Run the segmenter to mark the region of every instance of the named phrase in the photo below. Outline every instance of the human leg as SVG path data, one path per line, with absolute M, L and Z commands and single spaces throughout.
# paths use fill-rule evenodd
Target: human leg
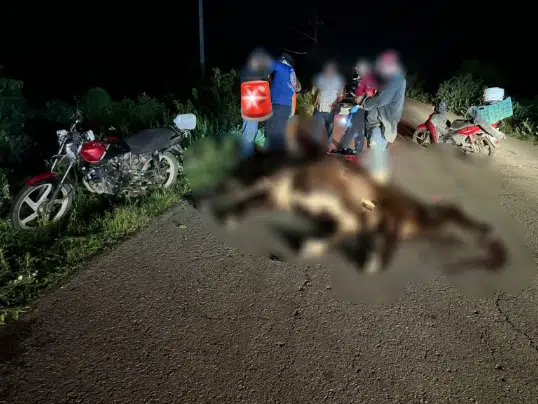
M 354 149 L 355 153 L 359 153 L 363 151 L 365 143 L 365 134 L 366 130 L 365 115 L 365 111 L 361 108 L 356 114 L 355 124 L 354 122 L 355 129 L 353 132 L 353 136 L 355 141 L 355 145 Z
M 365 131 L 364 110 L 360 109 L 356 112 L 348 114 L 348 126 L 345 130 L 344 135 L 341 142 L 341 150 L 346 154 L 356 153 L 362 151 L 364 144 L 364 133 Z
M 320 125 L 320 127 L 317 127 L 318 129 L 325 128 L 319 132 L 319 134 L 323 134 L 322 133 L 327 135 L 328 144 L 330 145 L 332 141 L 332 136 L 329 134 L 328 129 L 328 124 L 327 124 L 329 112 L 322 112 L 316 109 L 313 114 L 314 120 L 316 121 L 316 125 Z
M 253 121 L 243 120 L 242 133 L 242 153 L 245 158 L 253 154 L 254 149 L 254 145 L 258 132 L 258 121 Z
M 324 119 L 325 123 L 325 127 L 327 132 L 328 142 L 328 146 L 330 147 L 332 143 L 333 133 L 335 114 L 335 110 L 330 111 L 332 112 L 325 113 Z
M 370 147 L 379 149 L 380 150 L 385 151 L 388 143 L 384 137 L 382 133 L 382 128 L 378 126 L 379 127 L 376 127 L 372 128 L 370 139 Z
M 387 142 L 382 133 L 382 129 L 380 126 L 372 128 L 370 139 L 370 147 L 372 150 L 369 157 L 368 165 L 371 172 L 374 177 L 381 181 L 385 181 L 388 174 L 388 158 L 386 150 Z
M 353 138 L 354 124 L 353 126 L 354 113 L 349 113 L 345 119 L 346 128 L 345 126 L 344 131 L 342 138 L 340 142 L 340 147 L 338 152 L 342 152 L 346 150 L 351 150 Z
M 354 134 L 355 145 L 354 150 L 355 154 L 361 153 L 364 149 L 365 141 L 365 136 L 364 131 L 356 131 Z
M 267 121 L 265 131 L 266 141 L 269 148 L 274 149 L 281 149 L 285 148 L 285 134 L 286 128 L 291 112 L 291 106 L 273 104 L 273 116 Z

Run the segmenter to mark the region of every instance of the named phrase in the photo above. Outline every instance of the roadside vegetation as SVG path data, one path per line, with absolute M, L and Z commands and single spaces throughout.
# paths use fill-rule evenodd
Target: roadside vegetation
M 24 234 L 13 231 L 7 216 L 12 197 L 26 178 L 43 170 L 56 148 L 56 129 L 68 128 L 76 101 L 54 100 L 37 107 L 26 100 L 23 93 L 23 82 L 0 77 L 0 324 L 17 317 L 43 292 L 76 271 L 88 259 L 147 225 L 153 218 L 167 210 L 189 192 L 188 182 L 183 177 L 173 189 L 155 191 L 147 196 L 129 202 L 117 199 L 78 192 L 70 216 L 64 222 L 40 230 L 33 234 Z M 142 129 L 170 124 L 177 114 L 191 112 L 197 115 L 197 127 L 192 134 L 192 142 L 209 137 L 238 135 L 241 127 L 238 76 L 235 71 L 225 72 L 215 69 L 204 87 L 192 89 L 191 98 L 177 101 L 173 95 L 157 98 L 143 93 L 134 99 L 113 100 L 104 88 L 92 88 L 78 98 L 78 104 L 89 127 L 97 134 L 112 124 L 125 136 Z M 468 106 L 480 103 L 486 82 L 466 72 L 441 83 L 436 94 L 427 94 L 420 77 L 408 75 L 407 96 L 428 103 L 445 98 L 451 111 L 462 115 Z M 514 100 L 514 116 L 502 123 L 502 130 L 516 137 L 535 141 L 538 124 L 538 102 Z M 310 94 L 306 92 L 299 95 L 297 103 L 297 113 L 311 115 L 313 111 Z M 264 143 L 263 126 L 256 141 Z

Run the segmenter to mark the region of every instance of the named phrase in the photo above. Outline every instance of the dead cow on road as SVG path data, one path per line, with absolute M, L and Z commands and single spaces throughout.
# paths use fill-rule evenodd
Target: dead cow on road
M 491 236 L 489 226 L 472 218 L 456 206 L 448 204 L 425 204 L 412 197 L 394 185 L 381 183 L 375 179 L 363 165 L 326 155 L 325 143 L 310 118 L 298 117 L 291 121 L 287 134 L 287 149 L 283 151 L 266 151 L 258 149 L 252 157 L 242 162 L 229 177 L 217 186 L 212 196 L 202 201 L 204 207 L 231 231 L 237 226 L 246 215 L 258 211 L 268 211 L 297 214 L 306 217 L 317 224 L 315 232 L 295 232 L 288 228 L 280 232 L 283 239 L 301 259 L 322 257 L 332 250 L 339 250 L 355 263 L 358 270 L 368 273 L 375 273 L 387 267 L 399 245 L 403 242 L 417 239 L 436 240 L 446 239 L 449 229 L 457 228 L 475 241 L 477 249 L 485 253 L 485 257 L 472 263 L 474 267 L 490 270 L 501 269 L 507 258 L 507 253 L 502 243 Z M 365 201 L 374 201 L 376 207 L 370 210 Z

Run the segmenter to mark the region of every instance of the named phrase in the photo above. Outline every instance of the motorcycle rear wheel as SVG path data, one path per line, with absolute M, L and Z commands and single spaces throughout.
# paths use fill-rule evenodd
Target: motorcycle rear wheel
M 431 134 L 429 130 L 425 129 L 419 129 L 414 132 L 413 137 L 413 142 L 419 144 L 420 146 L 427 147 L 432 144 L 431 143 Z
M 164 161 L 168 166 L 166 173 L 167 175 L 165 181 L 160 185 L 164 188 L 169 188 L 174 185 L 177 181 L 180 165 L 179 161 L 175 155 L 169 152 L 165 152 L 159 156 L 160 163 L 163 164 Z
M 51 197 L 57 184 L 57 180 L 51 179 L 37 183 L 31 186 L 25 185 L 14 198 L 10 212 L 10 216 L 12 225 L 16 230 L 23 231 L 35 231 L 43 224 L 60 221 L 67 216 L 71 209 L 73 201 L 74 189 L 73 185 L 66 183 L 62 184 L 59 194 L 54 202 L 54 207 L 52 212 L 46 213 L 45 208 Z M 28 214 L 23 213 L 25 210 Z
M 480 153 L 481 155 L 482 153 L 486 154 L 486 151 L 489 157 L 492 157 L 495 153 L 495 146 L 487 136 L 482 136 L 477 140 Z

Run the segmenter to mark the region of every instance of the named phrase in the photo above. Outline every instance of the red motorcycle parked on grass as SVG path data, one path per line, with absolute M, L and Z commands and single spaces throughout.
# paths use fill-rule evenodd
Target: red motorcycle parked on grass
M 17 230 L 34 231 L 42 222 L 56 222 L 65 217 L 70 211 L 79 177 L 87 190 L 92 193 L 134 197 L 142 194 L 151 188 L 168 188 L 175 184 L 180 170 L 182 149 L 180 143 L 196 125 L 196 117 L 192 114 L 177 115 L 174 126 L 144 130 L 124 140 L 114 137 L 98 140 L 91 130 L 81 132 L 76 128 L 81 119 L 81 115 L 78 111 L 73 117 L 75 121 L 69 130 L 57 130 L 58 153 L 52 157 L 53 163 L 50 171 L 39 174 L 27 180 L 25 185 L 13 200 L 10 215 L 12 224 Z
M 452 143 L 459 148 L 465 153 L 483 153 L 489 156 L 493 156 L 499 140 L 487 133 L 482 127 L 478 125 L 471 119 L 458 119 L 451 122 L 445 118 L 443 112 L 439 112 L 435 106 L 434 111 L 423 124 L 418 125 L 413 135 L 413 141 L 422 146 L 426 147 L 433 143 Z M 442 135 L 438 129 L 438 125 L 445 124 L 445 133 Z M 499 122 L 491 124 L 492 128 L 497 128 Z

